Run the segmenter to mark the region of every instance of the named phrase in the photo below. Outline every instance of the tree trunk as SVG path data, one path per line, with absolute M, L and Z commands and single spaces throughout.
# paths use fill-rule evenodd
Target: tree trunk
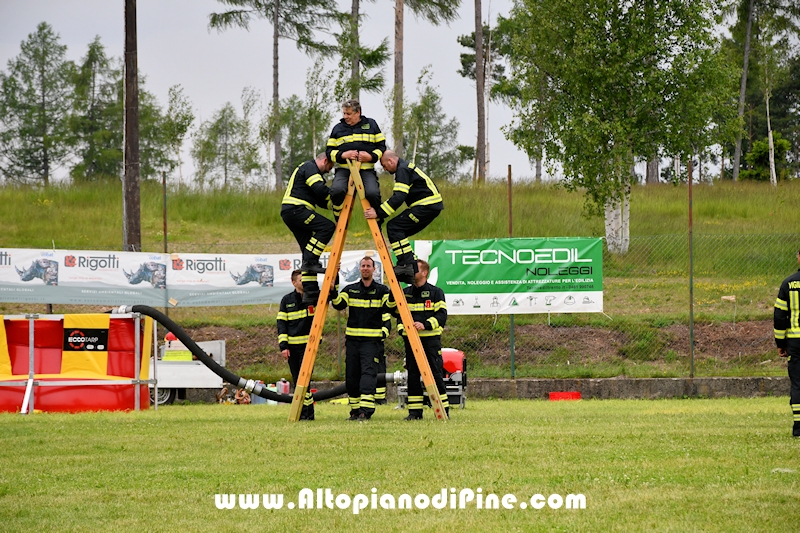
M 773 133 L 771 128 L 769 104 L 770 98 L 770 92 L 768 89 L 765 94 L 766 112 L 768 135 L 769 162 L 770 170 L 770 182 L 773 187 L 777 187 L 777 179 L 775 165 L 775 155 L 773 137 Z
M 542 179 L 542 161 L 541 157 L 540 157 L 535 160 L 535 182 L 537 183 L 541 183 Z
M 605 227 L 607 248 L 609 253 L 622 255 L 628 252 L 630 241 L 630 185 L 627 184 L 621 194 L 607 201 L 605 207 Z
M 351 97 L 360 101 L 360 64 L 359 41 L 359 0 L 352 0 L 351 7 L 351 27 L 352 37 L 353 55 L 351 69 L 351 76 L 352 90 Z
M 276 0 L 274 4 L 273 19 L 273 122 L 275 129 L 274 143 L 275 159 L 275 188 L 278 192 L 283 189 L 282 158 L 282 135 L 279 120 L 280 113 L 279 90 L 279 14 L 280 0 Z
M 485 100 L 485 69 L 483 51 L 482 10 L 481 0 L 475 0 L 475 40 L 476 62 L 476 83 L 477 105 L 477 176 L 478 183 L 484 183 L 486 178 L 486 137 L 485 108 L 484 104 Z
M 752 24 L 754 13 L 754 0 L 750 0 L 749 4 L 748 19 L 746 28 L 746 32 L 744 52 L 743 69 L 740 86 L 740 90 L 738 112 L 738 116 L 741 121 L 744 113 L 745 97 L 749 59 Z M 741 147 L 742 135 L 741 130 L 737 131 L 733 165 L 733 182 L 738 181 L 739 168 L 741 156 Z
M 659 160 L 658 156 L 656 156 L 647 162 L 646 171 L 645 184 L 658 184 L 660 180 L 659 173 Z
M 404 32 L 404 0 L 395 0 L 395 46 L 394 69 L 394 103 L 393 132 L 394 150 L 401 158 L 403 155 L 404 144 L 403 131 L 403 96 L 404 74 L 403 68 Z
M 140 192 L 139 183 L 140 171 L 139 148 L 138 99 L 138 66 L 137 47 L 136 0 L 125 0 L 124 87 L 124 145 L 123 210 L 123 247 L 125 251 L 141 251 L 140 204 Z

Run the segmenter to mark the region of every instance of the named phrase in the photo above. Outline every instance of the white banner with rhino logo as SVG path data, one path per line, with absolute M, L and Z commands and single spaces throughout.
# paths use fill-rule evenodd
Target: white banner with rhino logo
M 211 254 L 177 253 L 170 254 L 98 251 L 7 249 L 0 248 L 0 302 L 23 303 L 107 305 L 112 306 L 141 304 L 160 307 L 212 306 L 279 303 L 283 295 L 293 290 L 290 273 L 301 265 L 301 254 Z M 344 251 L 340 268 L 340 286 L 359 280 L 359 260 L 365 256 L 375 257 L 378 276 L 383 272 L 377 252 L 370 250 Z M 326 267 L 328 254 L 323 254 L 322 261 Z

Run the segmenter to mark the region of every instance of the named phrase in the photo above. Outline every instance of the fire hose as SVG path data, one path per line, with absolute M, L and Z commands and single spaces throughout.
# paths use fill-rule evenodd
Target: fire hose
M 274 401 L 282 403 L 290 403 L 294 400 L 292 395 L 280 394 L 270 390 L 262 383 L 238 376 L 218 363 L 196 344 L 194 340 L 176 323 L 163 313 L 154 308 L 143 305 L 135 305 L 131 306 L 120 306 L 111 313 L 138 313 L 154 319 L 178 338 L 190 351 L 201 362 L 225 381 L 252 394 Z M 315 392 L 312 396 L 315 401 L 325 400 L 346 394 L 346 385 L 342 384 L 330 389 Z M 384 385 L 388 383 L 402 383 L 405 379 L 405 373 L 401 372 L 378 374 L 378 385 Z

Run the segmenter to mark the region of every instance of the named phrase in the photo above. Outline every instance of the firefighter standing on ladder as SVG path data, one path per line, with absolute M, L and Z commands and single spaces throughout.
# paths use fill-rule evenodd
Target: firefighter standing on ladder
M 325 270 L 320 261 L 320 257 L 335 231 L 335 224 L 330 220 L 316 213 L 316 207 L 330 208 L 330 192 L 322 176 L 332 169 L 332 164 L 325 153 L 319 153 L 314 160 L 307 161 L 295 169 L 290 179 L 282 201 L 281 216 L 284 222 L 291 231 L 300 246 L 302 255 L 302 266 L 303 302 L 309 304 L 316 304 L 319 296 L 319 289 L 317 274 L 324 274 Z
M 800 269 L 782 282 L 774 306 L 774 336 L 780 357 L 788 357 L 788 373 L 790 380 L 790 403 L 793 414 L 793 437 L 800 437 Z M 797 260 L 800 265 L 800 249 L 797 253 Z
M 394 270 L 398 280 L 409 284 L 414 283 L 417 264 L 408 237 L 417 234 L 425 228 L 440 214 L 444 207 L 441 195 L 432 180 L 421 170 L 413 164 L 401 159 L 392 151 L 386 151 L 381 158 L 381 163 L 384 169 L 395 174 L 393 192 L 392 196 L 377 208 L 365 210 L 365 216 L 369 219 L 378 219 L 379 223 L 390 216 L 404 203 L 409 207 L 387 223 L 386 231 L 392 250 L 397 257 L 397 264 Z

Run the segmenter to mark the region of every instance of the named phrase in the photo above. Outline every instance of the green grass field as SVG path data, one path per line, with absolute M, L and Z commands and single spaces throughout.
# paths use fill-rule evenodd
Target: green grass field
M 0 415 L 0 531 L 341 531 L 358 532 L 618 531 L 797 532 L 797 511 L 800 500 L 799 440 L 790 438 L 791 418 L 787 397 L 748 399 L 548 402 L 538 401 L 468 401 L 466 410 L 455 410 L 449 423 L 427 419 L 412 423 L 402 421 L 404 413 L 383 406 L 368 423 L 346 422 L 346 406 L 318 403 L 316 422 L 288 424 L 288 406 L 183 405 L 136 413 Z M 586 509 L 520 509 L 477 509 L 475 501 L 460 509 L 365 509 L 356 515 L 348 509 L 216 509 L 215 494 L 284 494 L 285 502 L 294 501 L 302 488 L 329 488 L 334 495 L 402 494 L 432 496 L 452 488 L 499 495 L 513 494 L 519 503 L 536 495 L 585 495 Z

